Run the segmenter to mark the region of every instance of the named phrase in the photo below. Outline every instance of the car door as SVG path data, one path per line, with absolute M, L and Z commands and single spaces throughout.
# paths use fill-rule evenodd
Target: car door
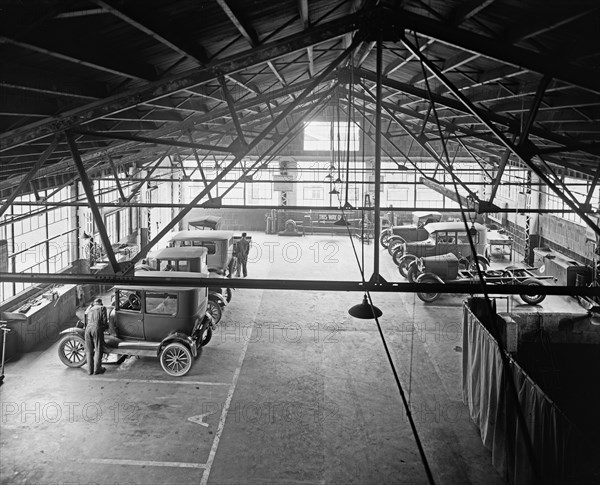
M 144 305 L 145 309 L 144 322 L 144 332 L 146 340 L 152 342 L 161 342 L 170 332 L 181 330 L 183 326 L 178 317 L 180 301 L 178 292 L 173 290 L 157 289 L 145 290 L 145 298 Z
M 133 339 L 137 339 L 144 340 L 143 318 L 144 318 L 141 305 L 142 301 L 142 290 L 117 289 L 115 305 L 116 324 L 118 329 L 118 336 Z

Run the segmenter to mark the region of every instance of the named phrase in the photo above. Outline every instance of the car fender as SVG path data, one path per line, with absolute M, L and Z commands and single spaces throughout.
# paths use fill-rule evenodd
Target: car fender
M 416 280 L 416 283 L 420 283 L 425 279 L 429 279 L 427 278 L 433 279 L 442 284 L 444 284 L 444 281 L 437 275 L 433 273 L 426 272 L 418 276 Z
M 62 335 L 75 334 L 81 337 L 81 338 L 85 338 L 85 331 L 83 328 L 77 327 L 71 327 L 60 332 L 59 335 Z
M 169 344 L 173 342 L 179 342 L 188 347 L 192 354 L 195 359 L 197 356 L 197 349 L 195 344 L 191 337 L 183 333 L 179 332 L 174 332 L 166 336 L 161 342 L 159 347 L 157 351 L 157 357 L 159 357 L 164 347 Z
M 211 300 L 215 301 L 222 307 L 226 306 L 227 305 L 227 301 L 225 297 L 219 292 L 215 290 L 210 290 L 209 293 L 208 298 Z
M 481 260 L 487 264 L 489 267 L 490 263 L 490 259 L 485 256 L 486 255 L 477 254 L 477 259 Z

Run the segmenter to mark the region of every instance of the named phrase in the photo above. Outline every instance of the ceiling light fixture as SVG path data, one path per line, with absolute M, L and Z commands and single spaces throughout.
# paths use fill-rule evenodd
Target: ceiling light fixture
M 370 304 L 367 298 L 367 294 L 364 294 L 363 301 L 359 304 L 352 306 L 348 311 L 349 314 L 355 318 L 362 319 L 374 319 L 382 316 L 382 312 L 379 308 L 375 306 Z

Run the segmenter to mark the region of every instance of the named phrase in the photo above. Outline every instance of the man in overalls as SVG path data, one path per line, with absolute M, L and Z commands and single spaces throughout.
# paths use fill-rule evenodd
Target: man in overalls
M 104 373 L 106 369 L 101 366 L 103 351 L 104 340 L 103 333 L 108 327 L 108 321 L 106 308 L 104 306 L 101 298 L 97 298 L 91 306 L 86 311 L 85 346 L 88 365 L 88 371 L 90 375 L 95 374 L 100 374 Z

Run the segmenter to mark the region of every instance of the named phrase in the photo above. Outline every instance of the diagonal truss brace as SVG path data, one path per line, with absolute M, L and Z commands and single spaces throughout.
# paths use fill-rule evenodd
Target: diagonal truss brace
M 55 137 L 49 147 L 44 152 L 32 168 L 20 182 L 18 186 L 11 194 L 0 208 L 0 217 L 2 216 L 22 191 L 33 179 L 41 167 L 47 160 L 55 150 L 58 144 L 58 138 Z
M 528 113 L 527 119 L 519 138 L 518 147 L 521 148 L 525 147 L 536 116 L 543 99 L 546 90 L 550 82 L 551 78 L 548 76 L 544 76 L 537 89 L 536 94 L 531 107 Z M 495 196 L 502 176 L 510 155 L 510 150 L 506 149 L 500 161 L 499 168 L 493 183 L 492 190 L 489 200 L 491 204 Z M 512 142 L 516 141 L 516 134 L 513 138 Z
M 219 183 L 230 171 L 234 169 L 247 153 L 256 148 L 263 139 L 284 119 L 320 84 L 326 79 L 329 75 L 346 57 L 352 53 L 365 37 L 365 33 L 362 28 L 355 35 L 351 45 L 346 49 L 325 69 L 316 77 L 312 81 L 293 102 L 289 105 L 246 147 L 239 153 L 234 158 L 210 184 L 203 190 L 183 209 L 136 255 L 129 261 L 130 269 L 133 265 L 146 256 L 147 252 L 165 236 L 207 195 L 209 191 Z
M 382 107 L 392 119 L 422 148 L 429 153 L 432 158 L 438 162 L 454 180 L 458 184 L 466 190 L 468 194 L 476 200 L 478 199 L 475 193 L 456 176 L 449 165 L 435 152 L 424 138 L 414 134 L 408 125 L 397 117 L 394 112 L 385 106 Z M 362 86 L 366 93 L 370 95 L 375 101 L 375 98 L 365 84 L 361 83 Z
M 95 200 L 93 188 L 90 180 L 87 175 L 84 165 L 82 161 L 75 141 L 72 134 L 67 131 L 66 136 L 67 142 L 71 151 L 74 162 L 78 172 L 95 221 L 97 225 L 101 240 L 104 246 L 112 268 L 114 273 L 119 273 L 119 266 L 104 224 L 100 210 L 97 205 Z
M 431 62 L 403 35 L 402 41 L 406 48 L 412 53 L 420 59 L 423 63 L 435 76 L 456 98 L 460 100 L 471 113 L 475 117 L 491 131 L 509 151 L 521 160 L 566 204 L 598 235 L 600 235 L 600 227 L 584 213 L 580 204 L 565 197 L 563 193 L 548 177 L 548 176 L 533 163 L 531 151 L 515 145 L 505 137 L 503 133 L 494 126 L 486 117 L 482 115 L 468 98 Z

